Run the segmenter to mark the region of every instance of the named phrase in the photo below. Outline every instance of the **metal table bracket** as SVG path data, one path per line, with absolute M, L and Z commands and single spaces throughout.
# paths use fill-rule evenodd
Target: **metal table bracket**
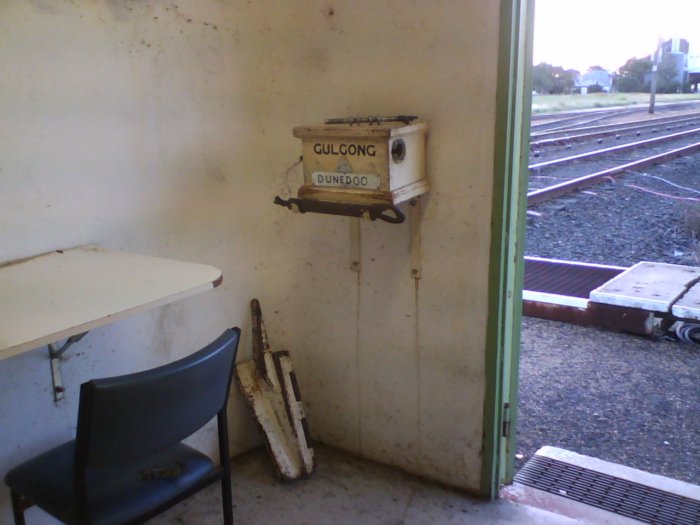
M 359 273 L 361 268 L 361 231 L 360 220 L 355 218 L 350 218 L 350 268 L 351 270 Z
M 422 274 L 421 253 L 421 219 L 422 215 L 420 195 L 409 202 L 408 217 L 409 222 L 410 244 L 410 266 L 411 276 L 415 279 L 420 279 Z
M 62 355 L 75 343 L 81 340 L 88 332 L 85 332 L 71 336 L 67 339 L 64 344 L 57 348 L 53 343 L 48 343 L 48 351 L 50 360 L 54 399 L 55 403 L 65 398 L 65 388 L 63 388 L 60 364 Z

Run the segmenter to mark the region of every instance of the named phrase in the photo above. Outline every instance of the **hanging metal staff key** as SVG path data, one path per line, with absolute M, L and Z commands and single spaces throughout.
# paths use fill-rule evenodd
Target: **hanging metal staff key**
M 350 125 L 369 124 L 376 124 L 392 122 L 399 122 L 405 124 L 409 124 L 418 118 L 417 116 L 403 115 L 398 115 L 396 116 L 378 116 L 356 117 L 332 118 L 324 120 L 325 124 L 346 124 Z

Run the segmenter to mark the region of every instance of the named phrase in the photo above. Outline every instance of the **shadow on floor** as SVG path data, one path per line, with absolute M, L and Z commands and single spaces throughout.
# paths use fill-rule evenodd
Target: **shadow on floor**
M 396 469 L 369 462 L 327 447 L 316 446 L 317 468 L 315 473 L 307 479 L 290 483 L 279 482 L 275 477 L 271 463 L 263 449 L 258 449 L 233 460 L 234 522 L 238 525 L 417 525 L 421 524 L 488 525 L 573 525 L 581 522 L 515 503 L 501 500 L 491 503 L 473 499 L 459 492 L 406 474 Z M 219 525 L 222 519 L 221 514 L 219 485 L 212 486 L 148 523 L 163 525 L 185 524 L 192 525 Z

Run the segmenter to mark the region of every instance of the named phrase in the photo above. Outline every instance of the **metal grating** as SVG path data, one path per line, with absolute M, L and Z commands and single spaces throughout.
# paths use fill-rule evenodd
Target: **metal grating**
M 605 283 L 622 272 L 625 268 L 608 267 L 597 265 L 590 265 L 565 261 L 530 258 L 525 256 L 524 286 L 525 290 L 535 291 L 588 299 L 590 291 Z
M 546 457 L 536 455 L 525 464 L 515 477 L 516 482 L 566 498 L 653 525 L 700 525 L 700 501 L 570 464 Z

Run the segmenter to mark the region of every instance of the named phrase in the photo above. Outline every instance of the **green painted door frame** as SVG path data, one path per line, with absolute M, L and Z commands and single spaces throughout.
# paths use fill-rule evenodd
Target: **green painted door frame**
M 532 38 L 534 23 L 534 0 L 501 0 L 495 151 L 493 209 L 491 219 L 492 233 L 489 305 L 489 321 L 487 330 L 486 373 L 487 384 L 484 411 L 484 433 L 481 493 L 488 498 L 497 498 L 501 485 L 512 482 L 513 474 L 518 388 L 518 376 L 525 225 L 531 97 L 531 82 Z

